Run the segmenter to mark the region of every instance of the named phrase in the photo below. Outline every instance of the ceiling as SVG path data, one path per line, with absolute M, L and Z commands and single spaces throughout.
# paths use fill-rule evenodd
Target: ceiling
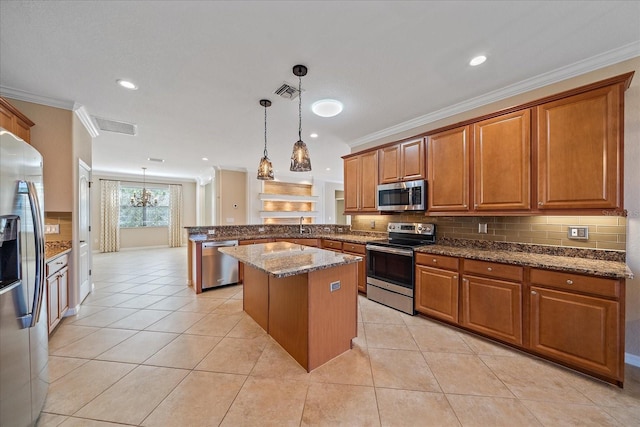
M 640 1 L 515 1 L 511 2 L 401 1 L 291 1 L 190 2 L 186 1 L 1 1 L 0 6 L 0 92 L 5 96 L 66 108 L 83 106 L 90 115 L 137 124 L 136 137 L 102 131 L 93 141 L 93 166 L 95 173 L 137 174 L 146 166 L 148 176 L 192 179 L 206 174 L 214 167 L 241 169 L 256 173 L 264 142 L 264 111 L 258 100 L 266 97 L 274 103 L 268 110 L 268 151 L 279 179 L 296 178 L 342 181 L 342 156 L 361 143 L 440 118 L 470 105 L 492 102 L 508 88 L 521 91 L 640 55 Z M 283 82 L 298 85 L 291 68 L 304 63 L 310 70 L 302 80 L 302 135 L 310 150 L 313 172 L 289 173 L 289 160 L 298 129 L 298 102 L 281 98 L 273 93 Z M 334 118 L 320 118 L 310 112 L 311 103 L 324 97 L 342 100 L 345 110 Z M 116 86 L 116 79 L 130 79 L 140 86 L 135 92 Z M 480 53 L 489 59 L 477 68 L 468 65 L 469 60 Z M 164 163 L 149 162 L 149 157 L 165 159 Z M 315 139 L 308 137 L 313 131 L 320 135 Z

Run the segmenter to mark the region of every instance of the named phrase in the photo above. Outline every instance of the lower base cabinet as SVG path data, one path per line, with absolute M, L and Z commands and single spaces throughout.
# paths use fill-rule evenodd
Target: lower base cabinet
M 453 323 L 458 323 L 458 312 L 459 286 L 458 273 L 450 271 L 422 266 L 416 266 L 415 281 L 415 308 L 418 312 Z
M 47 262 L 46 267 L 46 271 L 47 277 L 46 281 L 47 285 L 47 302 L 49 333 L 51 333 L 58 324 L 69 308 L 68 287 L 68 254 L 64 254 Z
M 537 353 L 593 373 L 608 379 L 614 379 L 620 386 L 624 378 L 624 310 L 620 298 L 620 282 L 615 280 L 539 270 L 531 270 L 532 284 L 529 297 L 530 311 L 530 348 Z M 569 286 L 576 291 L 557 289 Z M 546 288 L 553 285 L 555 289 Z

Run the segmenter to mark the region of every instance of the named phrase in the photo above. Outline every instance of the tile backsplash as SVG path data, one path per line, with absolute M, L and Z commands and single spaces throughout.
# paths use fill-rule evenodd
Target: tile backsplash
M 68 241 L 72 240 L 72 212 L 45 212 L 45 225 L 59 225 L 59 233 L 49 234 L 45 234 L 45 242 L 55 242 Z
M 614 216 L 556 216 L 472 217 L 433 217 L 425 216 L 421 213 L 408 213 L 406 214 L 378 215 L 366 215 L 352 216 L 351 223 L 353 230 L 368 231 L 386 231 L 388 222 L 428 222 L 437 224 L 437 236 L 441 237 L 550 245 L 557 246 L 615 250 L 626 250 L 626 218 Z M 588 226 L 589 240 L 570 240 L 567 236 L 567 227 L 576 225 Z M 487 224 L 487 234 L 478 233 L 478 224 Z

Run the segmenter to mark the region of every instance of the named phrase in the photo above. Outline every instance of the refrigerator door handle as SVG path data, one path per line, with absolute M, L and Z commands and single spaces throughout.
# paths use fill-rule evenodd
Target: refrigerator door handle
M 45 268 L 45 256 L 44 233 L 44 229 L 37 190 L 34 182 L 28 181 L 24 181 L 19 183 L 26 186 L 34 228 L 36 260 L 35 289 L 31 313 L 23 318 L 23 325 L 30 327 L 34 327 L 38 323 L 44 296 L 45 276 L 44 272 Z

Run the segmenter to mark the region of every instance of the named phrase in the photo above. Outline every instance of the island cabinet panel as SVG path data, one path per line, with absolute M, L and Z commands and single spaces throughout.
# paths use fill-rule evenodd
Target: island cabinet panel
M 623 359 L 621 344 L 620 303 L 614 301 L 561 291 L 532 286 L 530 297 L 530 342 L 531 349 L 541 354 L 617 381 L 621 384 L 623 380 Z
M 621 208 L 622 204 L 622 105 L 624 85 L 620 83 L 537 106 L 537 195 L 538 199 L 537 208 L 541 210 L 558 209 Z
M 474 209 L 482 211 L 487 210 L 499 211 L 516 210 L 529 210 L 531 206 L 530 188 L 531 184 L 530 172 L 531 154 L 531 116 L 530 109 L 503 115 L 473 124 L 474 136 L 473 144 L 474 152 L 473 172 L 474 198 Z
M 469 210 L 469 185 L 470 137 L 471 131 L 470 126 L 464 126 L 429 136 L 427 144 L 428 148 L 428 211 L 433 212 L 457 212 Z
M 378 157 L 377 150 L 368 152 L 344 159 L 344 178 L 345 200 L 345 213 L 377 212 L 376 208 L 376 204 L 378 177 Z
M 415 308 L 417 312 L 454 323 L 458 323 L 459 280 L 457 271 L 452 271 L 428 267 L 421 265 L 416 265 L 415 278 Z
M 269 278 L 267 274 L 256 269 L 250 266 L 245 266 L 244 270 L 243 299 L 243 308 L 267 333 L 269 330 Z
M 351 341 L 357 334 L 357 273 L 356 264 L 348 264 L 328 269 L 318 270 L 309 273 L 308 297 L 309 317 L 308 343 L 309 349 L 308 371 L 312 370 L 351 348 Z
M 310 288 L 310 273 L 280 278 L 269 277 L 268 293 L 269 291 L 268 315 L 269 323 L 268 332 L 297 362 L 305 368 L 309 367 L 309 328 L 310 324 L 309 320 Z M 309 371 L 314 368 L 308 368 Z
M 267 243 L 271 242 L 275 239 L 267 238 L 261 239 L 254 239 L 240 240 L 238 245 L 249 245 Z M 244 283 L 244 263 L 240 262 L 238 264 L 238 283 Z

